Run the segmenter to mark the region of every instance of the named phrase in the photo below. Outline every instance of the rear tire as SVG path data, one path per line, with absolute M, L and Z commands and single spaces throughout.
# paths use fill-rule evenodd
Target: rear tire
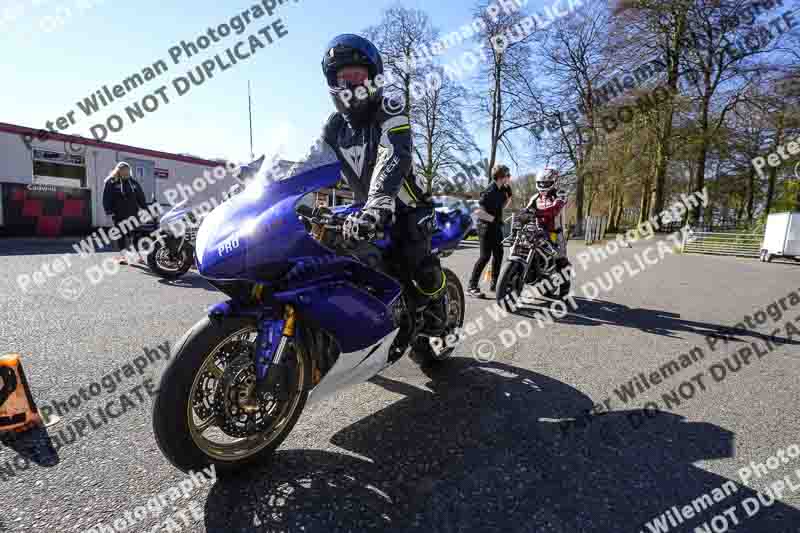
M 249 436 L 244 438 L 245 444 L 254 443 L 251 452 L 243 451 L 237 458 L 234 451 L 228 459 L 210 454 L 199 446 L 192 431 L 189 420 L 196 412 L 190 403 L 199 372 L 206 367 L 207 358 L 218 351 L 233 336 L 242 331 L 248 331 L 257 327 L 255 320 L 248 318 L 230 318 L 212 322 L 207 316 L 195 325 L 180 341 L 162 377 L 153 407 L 153 428 L 156 442 L 164 455 L 174 466 L 185 472 L 199 470 L 213 464 L 220 475 L 233 473 L 247 466 L 262 462 L 271 455 L 293 428 L 305 405 L 311 378 L 311 360 L 300 346 L 285 354 L 284 361 L 295 356 L 297 363 L 297 379 L 286 403 L 281 409 L 278 426 L 269 425 L 268 441 L 260 442 L 266 435 Z M 230 445 L 239 447 L 241 440 Z M 283 413 L 285 408 L 291 408 L 291 412 Z M 213 431 L 218 431 L 218 427 L 211 426 Z M 197 424 L 192 420 L 193 427 Z
M 463 326 L 465 314 L 465 296 L 462 284 L 455 273 L 451 269 L 443 268 L 446 279 L 446 287 L 448 301 L 446 310 L 448 318 L 447 331 L 455 331 Z M 422 366 L 430 366 L 438 364 L 450 358 L 456 346 L 446 348 L 437 354 L 431 345 L 429 338 L 420 336 L 414 342 L 412 350 L 409 355 L 416 362 Z

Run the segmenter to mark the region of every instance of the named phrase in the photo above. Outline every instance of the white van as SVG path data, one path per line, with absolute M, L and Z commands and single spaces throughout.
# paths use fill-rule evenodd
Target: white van
M 791 258 L 800 262 L 800 213 L 786 213 L 771 214 L 768 216 L 764 238 L 761 248 L 760 258 L 762 262 L 769 262 L 775 257 L 780 257 Z

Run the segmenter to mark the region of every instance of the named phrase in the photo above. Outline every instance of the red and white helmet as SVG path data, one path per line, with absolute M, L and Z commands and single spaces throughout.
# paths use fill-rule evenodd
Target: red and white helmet
M 550 168 L 545 168 L 536 176 L 536 188 L 541 193 L 546 193 L 557 188 L 561 176 L 557 170 Z

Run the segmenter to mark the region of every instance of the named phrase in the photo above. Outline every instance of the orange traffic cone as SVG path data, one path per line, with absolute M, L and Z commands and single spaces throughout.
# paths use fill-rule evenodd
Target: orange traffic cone
M 41 425 L 42 421 L 28 385 L 18 354 L 11 354 L 0 357 L 0 432 L 8 431 L 23 432 L 35 426 Z

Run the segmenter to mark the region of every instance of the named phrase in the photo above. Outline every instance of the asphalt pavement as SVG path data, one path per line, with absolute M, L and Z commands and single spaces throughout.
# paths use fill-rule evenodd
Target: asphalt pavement
M 83 532 L 102 523 L 130 532 L 385 531 L 621 532 L 721 530 L 723 518 L 734 531 L 776 533 L 800 530 L 800 458 L 783 457 L 775 469 L 765 467 L 744 484 L 739 471 L 800 443 L 798 427 L 800 334 L 788 322 L 800 327 L 800 301 L 792 302 L 800 291 L 800 264 L 670 253 L 652 243 L 639 243 L 583 270 L 577 258 L 587 248 L 570 242 L 570 253 L 577 270 L 573 301 L 565 316 L 544 299 L 529 302 L 507 317 L 500 316 L 490 300 L 468 299 L 466 320 L 474 330 L 456 349 L 455 357 L 439 370 L 424 370 L 405 358 L 371 381 L 308 408 L 270 463 L 232 480 L 207 480 L 188 490 L 187 477 L 166 462 L 152 436 L 148 383 L 157 383 L 167 357 L 152 356 L 159 345 L 173 344 L 215 303 L 225 299 L 193 271 L 176 282 L 164 282 L 141 267 L 124 266 L 116 273 L 101 270 L 109 252 L 84 260 L 69 254 L 72 266 L 60 274 L 50 268 L 70 247 L 65 241 L 48 246 L 0 240 L 0 353 L 19 353 L 39 407 L 64 401 L 62 420 L 44 431 L 0 445 L 0 486 L 5 502 L 0 518 L 0 531 Z M 466 244 L 443 262 L 465 281 L 478 254 L 474 244 Z M 781 478 L 795 484 L 768 506 L 756 494 Z M 98 408 L 125 394 L 117 418 L 102 420 Z M 66 431 L 79 418 L 89 421 L 80 436 Z M 94 383 L 103 390 L 86 401 L 80 394 Z M 699 498 L 704 508 L 688 519 L 684 506 L 696 507 Z M 716 499 L 729 480 L 736 492 Z M 749 315 L 753 327 L 731 331 Z M 27 293 L 16 283 L 30 275 Z

